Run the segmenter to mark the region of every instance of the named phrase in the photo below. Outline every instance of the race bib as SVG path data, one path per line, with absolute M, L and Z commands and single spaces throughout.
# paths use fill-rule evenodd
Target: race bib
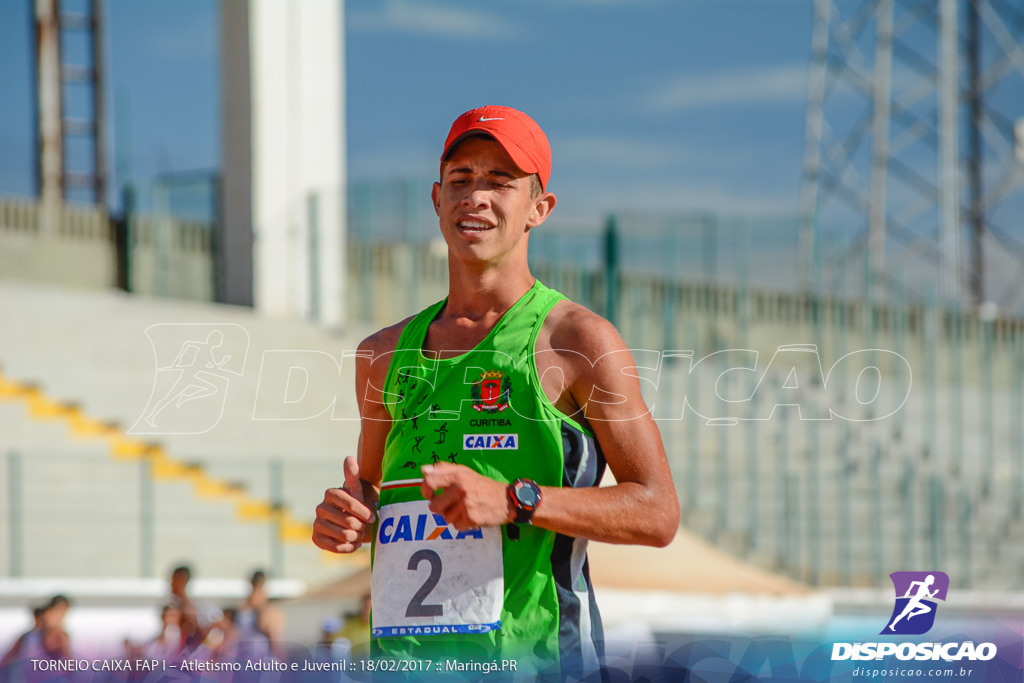
M 436 635 L 455 633 L 486 633 L 499 628 L 504 588 L 500 527 L 490 527 L 461 532 L 447 525 L 443 516 L 431 513 L 425 500 L 383 506 L 378 513 L 378 525 L 371 582 L 373 604 L 372 617 L 372 637 Z

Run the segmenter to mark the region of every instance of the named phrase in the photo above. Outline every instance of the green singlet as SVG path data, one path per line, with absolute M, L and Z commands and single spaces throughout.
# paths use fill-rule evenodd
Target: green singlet
M 603 634 L 589 576 L 585 541 L 529 525 L 482 528 L 460 533 L 428 510 L 420 489 L 422 465 L 443 462 L 459 463 L 502 483 L 528 477 L 542 486 L 585 487 L 599 484 L 606 462 L 593 435 L 553 406 L 543 393 L 534 355 L 537 336 L 547 314 L 564 296 L 538 282 L 503 315 L 478 347 L 456 356 L 438 359 L 438 353 L 422 351 L 428 327 L 447 303 L 443 300 L 420 313 L 405 327 L 388 368 L 384 399 L 393 422 L 385 447 L 376 534 L 373 545 L 373 654 L 396 658 L 482 660 L 515 659 L 519 669 L 568 673 L 593 670 L 603 654 Z

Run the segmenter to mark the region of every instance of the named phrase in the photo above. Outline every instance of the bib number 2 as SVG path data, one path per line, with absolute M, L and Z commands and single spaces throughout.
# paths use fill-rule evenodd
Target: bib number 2
M 495 527 L 459 532 L 446 524 L 442 516 L 431 513 L 427 501 L 416 501 L 382 506 L 378 514 L 379 522 L 375 540 L 371 584 L 373 598 L 372 633 L 373 637 L 424 636 L 457 633 L 485 633 L 499 628 L 504 589 L 500 528 Z
M 406 617 L 438 617 L 443 615 L 443 606 L 439 604 L 424 604 L 424 600 L 437 585 L 441 577 L 442 571 L 442 561 L 439 555 L 432 550 L 422 549 L 412 554 L 409 562 L 408 569 L 415 572 L 423 560 L 430 563 L 430 573 L 426 581 L 414 595 L 405 612 Z

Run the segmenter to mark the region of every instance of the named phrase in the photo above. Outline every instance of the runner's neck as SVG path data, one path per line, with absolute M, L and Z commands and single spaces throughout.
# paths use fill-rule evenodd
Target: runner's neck
M 450 279 L 448 301 L 440 317 L 466 319 L 476 323 L 491 316 L 498 319 L 532 288 L 536 279 L 527 271 L 517 277 L 490 277 Z

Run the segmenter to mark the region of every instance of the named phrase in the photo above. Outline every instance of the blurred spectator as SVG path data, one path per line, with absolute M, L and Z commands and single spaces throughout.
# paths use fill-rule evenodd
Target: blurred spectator
M 235 621 L 238 631 L 239 655 L 251 660 L 264 659 L 270 656 L 282 659 L 281 642 L 283 627 L 283 615 L 270 601 L 266 591 L 266 576 L 264 572 L 257 570 L 252 575 L 250 579 L 251 590 L 249 595 L 236 611 Z
M 62 595 L 55 595 L 44 605 L 33 609 L 33 627 L 17 639 L 9 650 L 0 660 L 0 667 L 14 662 L 47 657 L 54 659 L 70 659 L 70 643 L 69 638 L 63 627 L 63 620 L 70 605 L 69 599 Z
M 42 615 L 42 647 L 46 655 L 54 659 L 70 659 L 70 640 L 63 626 L 63 620 L 70 606 L 70 602 L 64 595 L 55 595 L 44 608 Z
M 186 565 L 180 565 L 173 570 L 170 579 L 170 605 L 180 613 L 179 626 L 183 649 L 187 651 L 192 651 L 202 644 L 206 637 L 206 628 L 200 623 L 197 609 L 187 592 L 187 587 L 191 577 L 191 568 Z
M 40 657 L 43 652 L 43 615 L 45 611 L 44 607 L 40 606 L 33 609 L 33 616 L 34 624 L 32 628 L 20 636 L 4 656 L 0 660 L 0 666 L 4 666 L 16 661 Z
M 315 649 L 314 658 L 319 661 L 330 661 L 347 660 L 351 655 L 351 645 L 348 640 L 340 635 L 343 624 L 341 618 L 332 616 L 324 620 L 320 637 Z
M 347 639 L 351 647 L 351 656 L 358 658 L 364 658 L 369 657 L 371 632 L 370 631 L 370 616 L 372 608 L 372 602 L 370 594 L 365 594 L 361 599 L 359 611 L 346 616 L 344 625 L 338 636 Z
M 216 661 L 244 661 L 248 658 L 241 651 L 239 639 L 239 630 L 236 625 L 237 611 L 231 607 L 227 607 L 222 612 L 221 618 L 211 626 L 204 645 L 209 649 L 209 659 Z
M 161 631 L 155 638 L 141 646 L 139 650 L 145 658 L 169 662 L 175 662 L 180 661 L 183 644 L 183 638 L 180 626 L 181 622 L 181 611 L 175 606 L 171 604 L 165 604 L 161 611 Z

